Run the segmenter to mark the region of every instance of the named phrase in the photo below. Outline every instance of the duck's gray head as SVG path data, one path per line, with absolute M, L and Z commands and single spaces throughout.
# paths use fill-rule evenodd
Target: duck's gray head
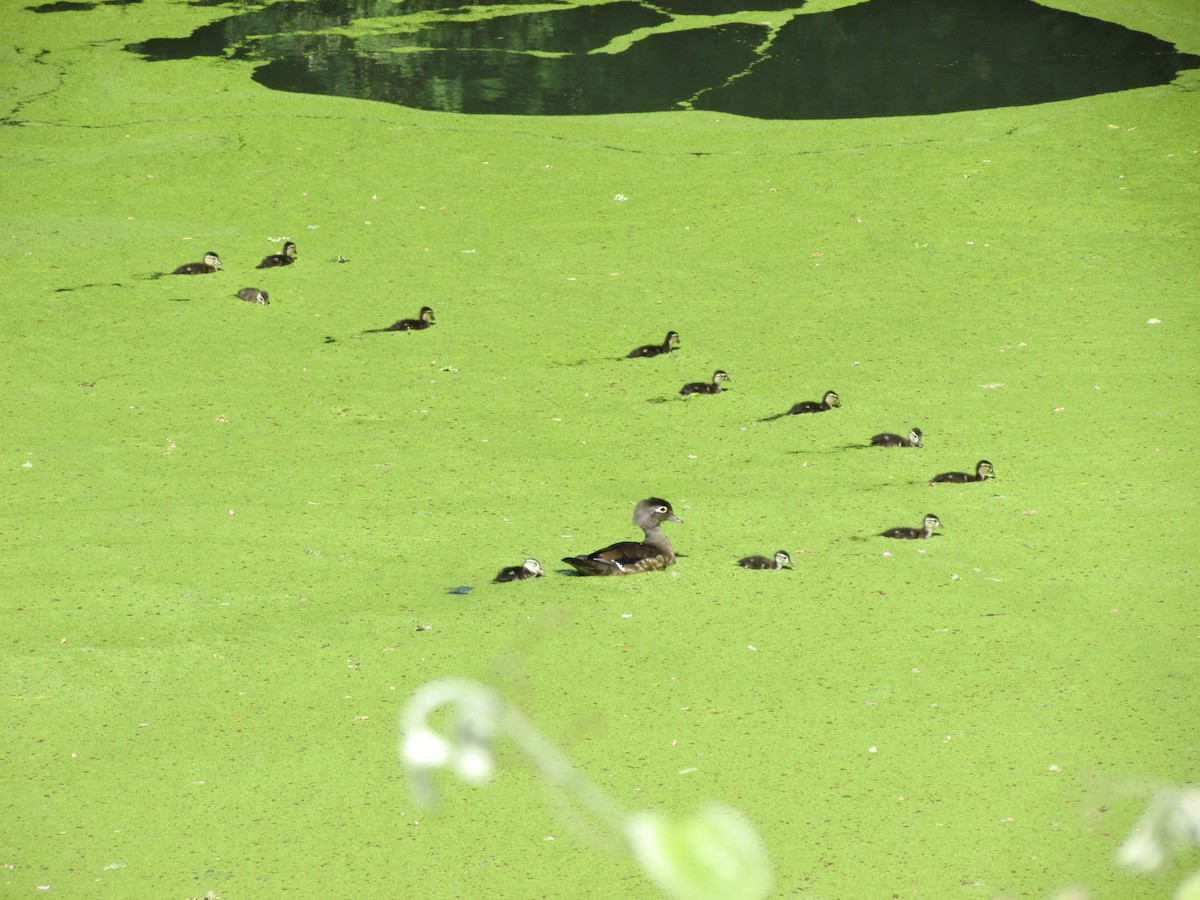
M 785 551 L 780 550 L 775 553 L 775 564 L 777 569 L 788 568 L 792 568 L 792 562 L 789 554 Z
M 419 320 L 431 323 L 435 321 L 433 310 L 426 306 L 421 308 L 419 315 Z
M 723 382 L 731 381 L 730 377 L 724 370 L 718 370 L 714 372 L 712 379 L 713 383 L 719 384 Z
M 633 516 L 633 522 L 641 527 L 654 527 L 665 521 L 670 521 L 682 524 L 682 520 L 674 514 L 670 503 L 660 498 L 652 497 L 638 503 Z
M 544 575 L 544 573 L 540 564 L 536 559 L 531 558 L 524 560 L 523 568 L 531 573 L 535 577 Z
M 204 264 L 216 268 L 222 268 L 222 263 L 217 253 L 211 251 L 204 254 L 203 260 Z
M 942 528 L 942 524 L 937 516 L 933 514 L 927 514 L 924 518 L 923 524 L 926 529 Z
M 673 331 L 669 331 L 666 336 L 666 343 L 668 347 L 673 348 L 679 346 L 680 341 L 680 337 L 678 333 Z
M 988 460 L 982 460 L 977 463 L 976 474 L 982 479 L 987 479 L 995 477 L 993 466 Z
M 914 428 L 910 430 L 908 437 L 910 444 L 915 447 L 922 447 L 923 445 L 922 439 L 923 437 L 922 431 L 918 428 Z
M 823 402 L 832 407 L 840 407 L 840 399 L 837 393 L 833 391 L 827 391 L 823 398 Z

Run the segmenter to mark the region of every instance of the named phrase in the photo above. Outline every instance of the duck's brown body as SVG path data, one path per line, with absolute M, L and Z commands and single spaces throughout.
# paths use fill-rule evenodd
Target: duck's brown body
M 296 246 L 293 242 L 287 241 L 284 245 L 282 253 L 269 255 L 262 259 L 257 268 L 262 269 L 266 268 L 290 265 L 294 263 L 297 253 Z
M 761 555 L 752 555 L 739 560 L 738 565 L 744 568 L 761 570 L 774 569 L 792 568 L 790 556 L 784 551 L 777 551 L 772 558 Z
M 173 270 L 171 274 L 181 274 L 185 275 L 206 274 L 214 272 L 222 266 L 219 256 L 214 252 L 209 251 L 205 254 L 201 262 L 188 263 L 180 266 Z
M 931 537 L 934 528 L 941 528 L 941 523 L 937 516 L 932 514 L 927 514 L 924 518 L 923 524 L 920 528 L 904 527 L 896 527 L 883 532 L 881 536 L 900 539 L 927 539 Z
M 635 574 L 663 569 L 673 564 L 675 560 L 675 552 L 669 540 L 660 528 L 663 521 L 682 522 L 674 514 L 669 502 L 658 498 L 649 498 L 637 504 L 633 520 L 643 531 L 645 536 L 642 542 L 625 541 L 613 544 L 589 554 L 563 558 L 563 562 L 569 564 L 581 574 L 606 576 Z
M 978 482 L 993 478 L 995 474 L 991 463 L 986 460 L 980 460 L 977 464 L 975 474 L 960 471 L 942 473 L 934 476 L 929 482 L 930 485 L 940 483 L 965 483 Z
M 722 392 L 721 383 L 731 380 L 727 374 L 723 370 L 718 370 L 714 372 L 711 382 L 696 382 L 685 384 L 678 393 L 685 396 L 693 394 L 716 394 Z
M 528 579 L 543 576 L 544 573 L 537 559 L 526 559 L 522 565 L 507 567 L 501 570 L 493 580 L 493 583 L 503 583 Z
M 912 428 L 907 437 L 892 433 L 883 433 L 873 436 L 870 442 L 872 446 L 923 447 L 923 434 L 919 428 Z
M 636 348 L 627 355 L 627 358 L 644 358 L 653 357 L 671 352 L 679 346 L 679 334 L 673 331 L 669 331 L 662 345 L 656 344 L 650 344 L 641 346 Z

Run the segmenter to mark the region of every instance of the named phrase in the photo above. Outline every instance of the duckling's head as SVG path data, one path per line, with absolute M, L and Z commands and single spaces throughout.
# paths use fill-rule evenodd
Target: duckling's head
M 434 322 L 434 314 L 432 309 L 426 306 L 421 308 L 419 315 L 419 320 L 430 323 Z
M 992 464 L 986 460 L 982 460 L 977 463 L 976 475 L 982 479 L 987 479 L 995 477 L 995 475 Z
M 837 393 L 833 391 L 827 391 L 822 399 L 824 403 L 831 407 L 840 407 L 840 399 Z
M 295 243 L 288 241 L 284 243 L 283 254 L 290 258 L 295 258 L 297 255 L 297 249 Z
M 731 379 L 725 371 L 721 370 L 716 370 L 713 375 L 712 380 L 713 384 L 719 384 L 723 382 L 731 381 Z
M 539 563 L 536 559 L 530 558 L 524 561 L 523 568 L 532 574 L 532 576 L 537 577 L 542 576 L 544 573 Z
M 673 331 L 668 331 L 665 342 L 668 347 L 672 349 L 679 346 L 680 341 L 680 337 L 678 333 Z
M 923 437 L 922 431 L 918 428 L 914 428 L 910 430 L 908 437 L 910 444 L 915 447 L 923 447 L 922 439 Z
M 664 521 L 670 521 L 682 524 L 682 520 L 675 515 L 669 502 L 657 497 L 652 497 L 637 503 L 632 521 L 640 527 L 656 527 Z
M 926 529 L 942 528 L 942 524 L 937 516 L 933 514 L 927 514 L 924 518 L 923 524 Z
M 218 255 L 214 252 L 211 251 L 204 254 L 203 261 L 205 265 L 215 268 L 221 268 L 222 264 Z
M 792 563 L 789 554 L 785 551 L 780 550 L 775 553 L 775 564 L 777 569 L 788 568 L 792 568 Z

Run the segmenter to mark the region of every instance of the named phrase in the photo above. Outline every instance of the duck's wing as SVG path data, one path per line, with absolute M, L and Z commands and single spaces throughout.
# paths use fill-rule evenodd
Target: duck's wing
M 624 541 L 618 542 L 587 555 L 564 558 L 563 561 L 585 574 L 611 575 L 636 573 L 664 567 L 665 563 L 661 549 L 642 542 Z M 659 565 L 654 564 L 662 559 Z

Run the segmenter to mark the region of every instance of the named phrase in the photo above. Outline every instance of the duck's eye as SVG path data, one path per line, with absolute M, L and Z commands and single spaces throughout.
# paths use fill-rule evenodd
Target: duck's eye
M 667 507 L 663 506 L 659 506 L 658 508 L 657 506 L 657 512 L 662 513 L 666 513 L 669 511 Z

